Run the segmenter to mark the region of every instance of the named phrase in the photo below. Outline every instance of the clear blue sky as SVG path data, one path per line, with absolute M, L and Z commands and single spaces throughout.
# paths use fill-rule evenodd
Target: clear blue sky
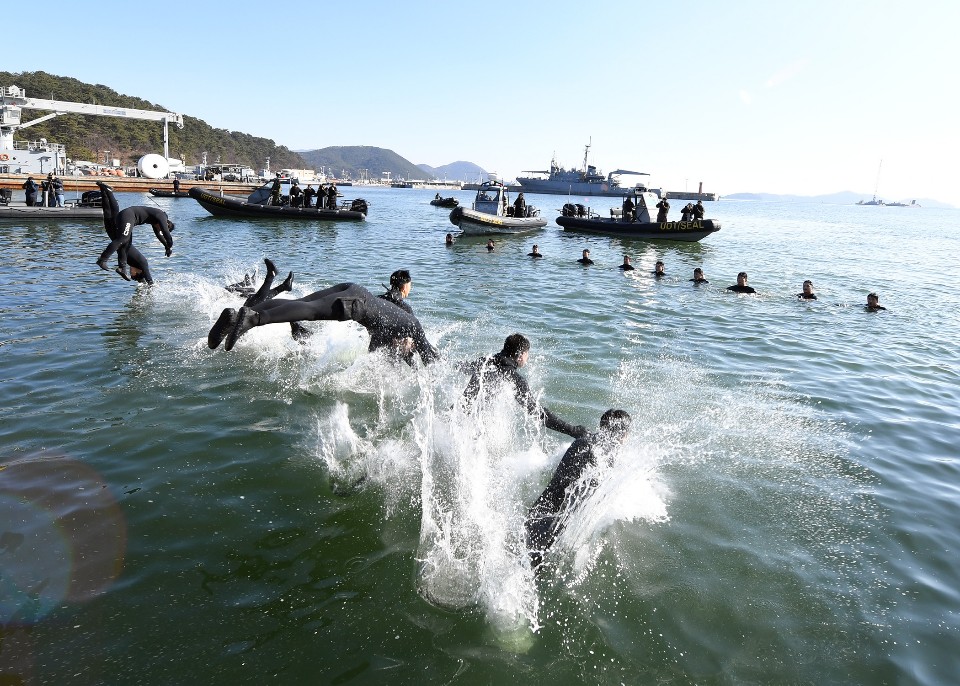
M 650 183 L 673 190 L 694 189 L 701 179 L 709 191 L 816 194 L 850 190 L 872 195 L 881 158 L 879 195 L 888 201 L 928 196 L 960 207 L 957 71 L 960 67 L 960 2 L 690 2 L 564 2 L 460 3 L 394 2 L 272 3 L 257 2 L 139 3 L 104 0 L 90 7 L 51 0 L 35 8 L 34 19 L 50 18 L 66 30 L 59 47 L 46 43 L 46 33 L 37 30 L 6 46 L 0 68 L 14 72 L 39 70 L 101 84 L 201 119 L 213 126 L 267 137 L 296 150 L 336 145 L 372 145 L 391 149 L 414 162 L 436 166 L 465 159 L 511 179 L 523 170 L 544 169 L 554 153 L 564 166 L 580 165 L 584 144 L 592 138 L 591 160 L 605 172 L 618 168 L 650 172 Z M 13 10 L 10 23 L 26 27 Z

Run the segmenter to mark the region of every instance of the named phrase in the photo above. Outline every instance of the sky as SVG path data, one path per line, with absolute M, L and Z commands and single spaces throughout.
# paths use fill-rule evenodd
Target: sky
M 650 173 L 647 184 L 669 190 L 703 190 L 717 193 L 756 192 L 808 195 L 852 191 L 889 200 L 931 198 L 960 207 L 958 93 L 960 2 L 811 1 L 802 3 L 609 0 L 593 3 L 562 0 L 501 3 L 388 1 L 318 3 L 204 2 L 192 6 L 101 0 L 94 11 L 79 11 L 74 3 L 48 0 L 42 14 L 69 19 L 60 47 L 44 44 L 37 34 L 21 36 L 19 49 L 4 49 L 0 69 L 17 72 L 38 70 L 100 84 L 203 120 L 213 126 L 269 138 L 294 150 L 366 144 L 390 149 L 413 162 L 434 167 L 465 159 L 510 180 L 526 170 L 547 169 L 553 155 L 565 167 L 581 165 L 586 144 L 591 142 L 590 161 L 605 173 L 619 168 Z

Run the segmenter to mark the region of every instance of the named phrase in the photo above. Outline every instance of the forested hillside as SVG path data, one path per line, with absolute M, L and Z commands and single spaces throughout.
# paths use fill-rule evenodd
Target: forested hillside
M 98 153 L 110 150 L 110 157 L 120 159 L 123 165 L 133 165 L 144 153 L 163 153 L 163 133 L 161 123 L 102 116 L 67 114 L 17 132 L 16 140 L 37 140 L 41 138 L 66 145 L 69 158 L 98 161 Z M 309 167 L 298 154 L 268 139 L 212 127 L 202 120 L 181 113 L 184 117 L 184 128 L 169 127 L 171 157 L 183 159 L 186 165 L 200 164 L 202 152 L 207 151 L 207 162 L 241 163 L 260 170 L 269 156 L 271 168 L 304 168 Z M 120 94 L 106 86 L 86 84 L 74 78 L 57 76 L 41 72 L 15 73 L 0 71 L 0 86 L 18 86 L 26 91 L 27 97 L 150 110 L 171 111 L 168 107 L 139 98 Z M 42 110 L 23 110 L 23 120 L 28 121 L 44 115 Z
M 369 180 L 380 180 L 385 172 L 390 172 L 390 180 L 405 179 L 428 179 L 433 177 L 412 163 L 391 150 L 370 146 L 333 146 L 311 151 L 300 151 L 300 155 L 307 161 L 309 167 L 319 170 L 322 166 L 325 173 L 338 177 L 361 178 L 365 175 Z

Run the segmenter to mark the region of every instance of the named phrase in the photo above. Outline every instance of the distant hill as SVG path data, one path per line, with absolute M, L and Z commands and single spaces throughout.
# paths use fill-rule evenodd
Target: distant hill
M 391 180 L 405 179 L 410 180 L 426 178 L 423 170 L 391 150 L 370 146 L 333 146 L 311 151 L 299 151 L 300 156 L 307 162 L 307 166 L 318 170 L 323 167 L 325 173 L 342 178 L 346 177 L 356 179 L 362 178 L 364 173 L 369 180 L 381 179 L 385 172 L 390 172 Z
M 458 180 L 470 182 L 475 182 L 478 178 L 487 176 L 487 172 L 484 169 L 473 163 L 465 161 L 457 161 L 436 168 L 423 164 L 416 165 L 421 169 L 434 178 L 442 180 Z
M 146 153 L 163 153 L 163 127 L 157 122 L 75 114 L 65 114 L 27 129 L 15 136 L 18 140 L 43 138 L 65 145 L 69 158 L 96 161 L 98 152 L 109 151 L 111 158 L 119 158 L 124 165 L 132 165 Z M 183 159 L 187 165 L 200 164 L 202 152 L 206 151 L 208 164 L 217 162 L 245 164 L 255 169 L 262 169 L 268 156 L 273 168 L 302 168 L 306 166 L 300 156 L 272 140 L 211 127 L 205 121 L 184 114 L 184 128 L 169 127 L 171 157 Z M 38 71 L 17 73 L 0 71 L 0 86 L 16 85 L 25 90 L 28 97 L 149 110 L 170 111 L 168 107 L 135 97 L 120 94 L 104 85 L 90 85 L 73 78 L 57 76 Z M 24 120 L 28 121 L 44 115 L 43 110 L 24 110 Z
M 844 191 L 836 193 L 811 196 L 784 194 L 756 193 L 738 193 L 722 195 L 722 199 L 790 202 L 813 202 L 829 204 L 855 204 L 859 201 L 870 201 L 874 195 Z M 925 207 L 940 208 L 953 208 L 951 205 L 927 198 L 916 198 L 917 203 Z M 908 203 L 914 198 L 904 199 L 891 197 L 883 199 L 891 202 L 895 201 Z

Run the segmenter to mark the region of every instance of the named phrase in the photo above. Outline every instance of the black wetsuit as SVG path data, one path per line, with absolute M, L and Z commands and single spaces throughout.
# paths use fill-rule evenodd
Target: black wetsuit
M 355 321 L 365 328 L 370 335 L 369 351 L 395 345 L 397 340 L 409 337 L 414 340 L 414 349 L 425 365 L 439 359 L 439 353 L 428 341 L 421 325 L 416 317 L 387 300 L 376 297 L 363 287 L 352 283 L 342 283 L 298 299 L 279 299 L 269 300 L 249 308 L 258 314 L 251 323 L 252 327 L 276 323 L 307 321 Z
M 865 310 L 869 312 L 883 311 L 887 309 L 886 307 L 878 305 L 874 306 L 867 305 L 866 307 L 865 305 Z
M 705 210 L 704 206 L 698 200 L 698 203 L 692 207 L 692 216 L 694 220 L 702 220 L 704 216 Z
M 168 219 L 166 214 L 157 208 L 142 206 L 134 206 L 123 210 L 115 217 L 116 237 L 102 253 L 98 262 L 104 262 L 116 251 L 118 255 L 118 261 L 121 268 L 125 268 L 128 262 L 128 254 L 132 244 L 132 227 L 147 223 L 151 225 L 158 240 L 164 245 L 168 257 L 172 253 L 173 240 L 168 227 Z
M 115 243 L 127 242 L 126 251 L 126 261 L 128 265 L 139 270 L 141 274 L 132 278 L 138 282 L 153 283 L 148 261 L 133 245 L 124 239 L 121 229 L 117 220 L 121 214 L 119 207 L 111 187 L 102 182 L 97 183 L 102 193 L 102 206 L 105 231 L 112 241 L 106 252 L 106 258 L 102 254 L 99 262 L 104 269 L 105 261 Z
M 736 293 L 747 294 L 755 294 L 756 290 L 749 286 L 732 285 L 728 286 L 726 290 L 731 291 Z
M 539 565 L 545 552 L 550 548 L 563 528 L 564 503 L 568 500 L 580 500 L 586 493 L 568 493 L 568 489 L 580 480 L 585 470 L 597 464 L 594 450 L 599 438 L 598 434 L 588 434 L 573 442 L 562 457 L 548 485 L 528 512 L 528 516 L 525 524 L 527 543 L 533 567 Z M 588 488 L 596 488 L 595 484 L 588 484 Z M 574 503 L 568 501 L 568 508 Z
M 481 358 L 466 366 L 466 370 L 473 374 L 463 393 L 468 402 L 474 401 L 483 389 L 501 383 L 512 383 L 516 400 L 530 415 L 534 415 L 549 429 L 563 433 L 575 438 L 586 434 L 586 429 L 582 426 L 569 424 L 538 403 L 531 393 L 524 377 L 520 375 L 517 360 L 500 352 L 489 357 Z
M 533 258 L 541 258 L 544 256 L 540 253 L 538 252 L 536 253 L 532 252 L 527 254 L 527 256 Z
M 377 297 L 381 298 L 396 305 L 411 315 L 414 314 L 411 306 L 406 302 L 399 289 L 391 288 L 384 293 Z
M 689 280 L 694 283 L 694 285 L 704 284 L 705 283 L 709 283 L 708 279 L 702 278 L 695 278 Z
M 589 258 L 582 258 L 577 260 L 577 262 L 585 266 L 591 265 L 595 264 L 593 260 Z
M 622 270 L 627 271 L 631 271 L 636 269 L 632 266 L 633 265 L 628 264 L 621 264 L 619 268 Z
M 812 294 L 798 293 L 797 298 L 801 300 L 816 300 L 818 299 L 816 295 L 811 293 Z
M 36 199 L 39 188 L 32 178 L 27 178 L 29 179 L 22 184 L 22 187 L 25 191 L 25 201 L 27 206 L 34 206 L 36 203 Z

